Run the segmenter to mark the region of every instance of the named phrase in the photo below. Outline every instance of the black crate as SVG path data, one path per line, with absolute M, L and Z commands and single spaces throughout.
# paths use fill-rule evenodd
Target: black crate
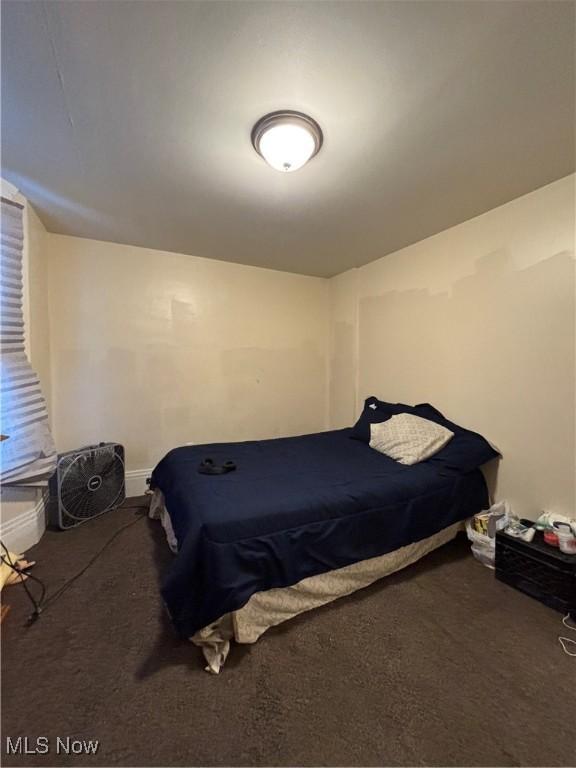
M 576 615 L 576 555 L 568 555 L 544 542 L 542 533 L 537 531 L 533 541 L 529 543 L 510 536 L 504 532 L 497 532 L 496 539 L 495 575 L 499 580 L 516 588 L 552 608 L 561 612 Z

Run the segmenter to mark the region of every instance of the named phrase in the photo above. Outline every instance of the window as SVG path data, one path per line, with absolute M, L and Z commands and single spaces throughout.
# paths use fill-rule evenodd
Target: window
M 24 484 L 44 480 L 53 473 L 56 461 L 56 451 L 49 427 L 46 406 L 38 378 L 32 369 L 25 353 L 25 334 L 22 301 L 23 284 L 22 275 L 22 259 L 24 238 L 23 223 L 23 205 L 1 197 L 0 284 L 0 389 L 1 404 L 0 483 L 5 484 Z

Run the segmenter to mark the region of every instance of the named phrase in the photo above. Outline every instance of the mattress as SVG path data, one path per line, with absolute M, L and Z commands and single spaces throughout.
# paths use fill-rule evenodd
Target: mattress
M 361 442 L 349 439 L 349 429 L 273 440 L 181 447 L 170 452 L 154 469 L 151 486 L 162 491 L 178 546 L 178 554 L 163 583 L 162 595 L 178 632 L 186 638 L 245 605 L 253 594 L 297 584 L 304 579 L 383 555 L 429 537 L 487 507 L 488 493 L 480 470 L 445 475 L 432 461 L 404 467 Z M 208 457 L 219 463 L 234 460 L 238 470 L 224 475 L 202 475 L 197 472 L 200 462 Z

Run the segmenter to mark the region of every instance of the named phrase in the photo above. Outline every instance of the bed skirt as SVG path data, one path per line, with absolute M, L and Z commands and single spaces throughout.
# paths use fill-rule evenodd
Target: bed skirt
M 231 640 L 244 644 L 255 643 L 266 630 L 305 612 L 321 606 L 361 589 L 415 562 L 430 552 L 453 539 L 464 526 L 464 522 L 457 522 L 431 536 L 383 555 L 304 579 L 291 586 L 254 593 L 243 607 L 222 617 L 195 633 L 190 639 L 195 645 L 201 647 L 207 663 L 206 670 L 214 674 L 219 673 L 229 653 Z M 152 496 L 149 514 L 151 518 L 160 520 L 164 528 L 170 549 L 176 553 L 178 545 L 161 491 L 157 488 Z

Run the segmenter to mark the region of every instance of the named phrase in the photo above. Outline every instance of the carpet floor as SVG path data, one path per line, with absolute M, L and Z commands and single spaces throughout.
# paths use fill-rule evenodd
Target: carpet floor
M 160 525 L 145 518 L 144 499 L 130 500 L 123 508 L 68 532 L 48 532 L 29 555 L 38 561 L 35 572 L 53 592 L 85 565 L 115 531 L 142 516 L 118 535 L 91 567 L 50 605 L 37 623 L 23 628 L 30 609 L 21 586 L 9 586 L 3 596 L 12 609 L 2 625 L 2 765 L 178 766 L 374 766 L 570 766 L 576 763 L 574 731 L 576 660 L 565 655 L 558 644 L 562 616 L 495 580 L 493 574 L 472 559 L 466 541 L 460 538 L 411 567 L 356 594 L 273 629 L 253 646 L 233 646 L 227 665 L 218 677 L 205 673 L 200 650 L 176 637 L 163 612 L 158 589 L 161 575 L 172 560 Z M 48 754 L 7 755 L 7 736 L 14 742 L 18 736 L 28 736 L 30 750 L 39 736 L 50 738 Z M 56 737 L 100 741 L 96 755 L 56 754 Z

